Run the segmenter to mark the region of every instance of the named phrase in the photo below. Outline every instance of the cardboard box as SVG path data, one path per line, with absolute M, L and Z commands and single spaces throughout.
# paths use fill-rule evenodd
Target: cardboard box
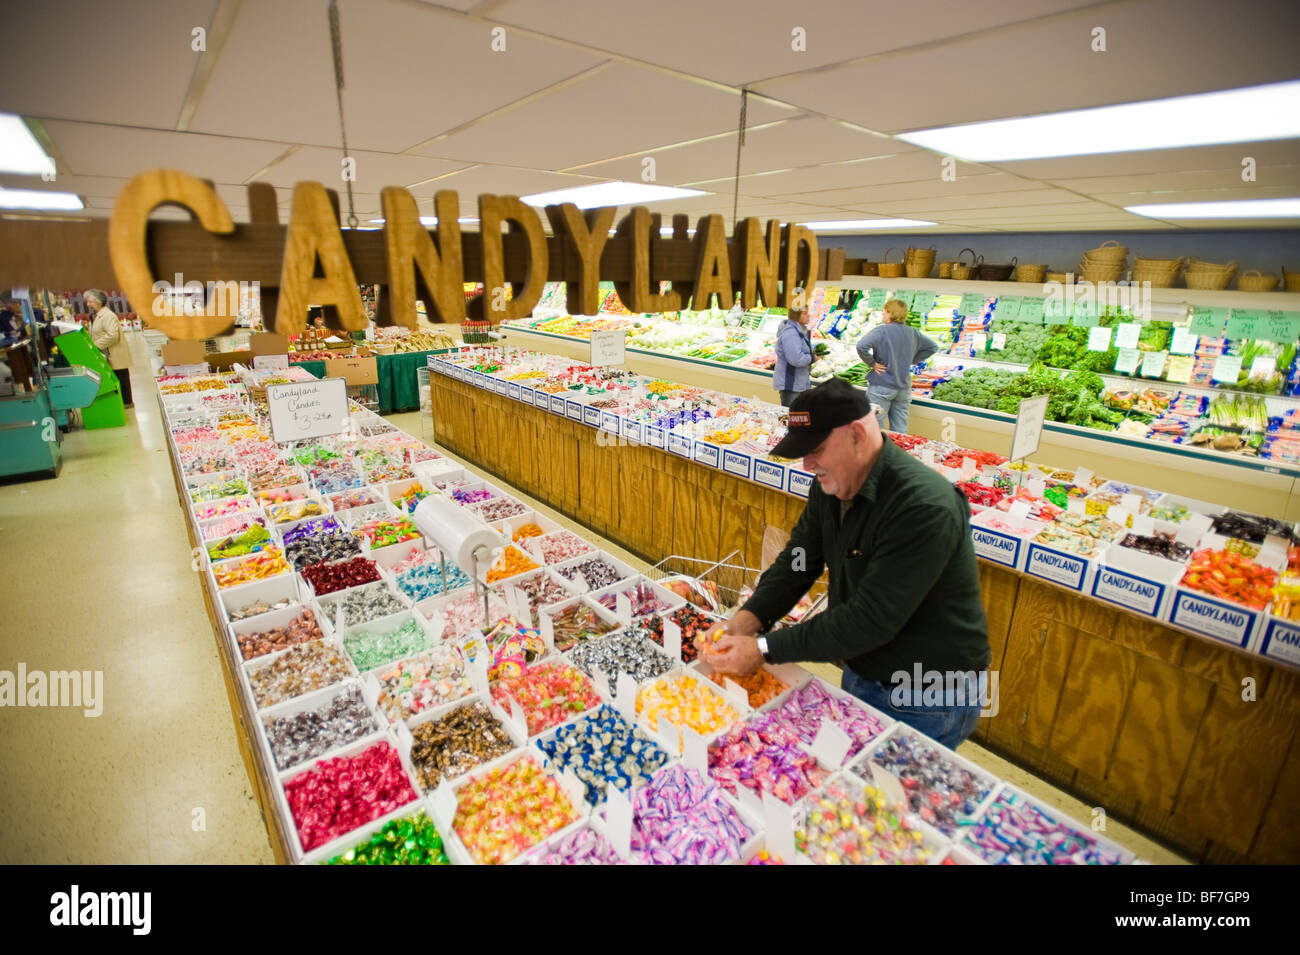
M 288 340 L 286 336 L 274 333 L 258 333 L 250 335 L 249 341 L 249 351 L 253 357 L 264 355 L 279 355 L 288 353 Z
M 325 359 L 325 378 L 343 378 L 348 386 L 378 385 L 377 359 L 369 357 L 367 358 L 353 358 Z
M 1031 540 L 1027 542 L 1024 572 L 1075 591 L 1084 592 L 1091 584 L 1095 566 L 1095 558 L 1085 557 L 1060 547 Z
M 161 351 L 164 366 L 183 366 L 207 363 L 207 354 L 204 342 L 200 341 L 170 341 L 162 346 Z
M 252 354 L 250 350 L 245 349 L 237 351 L 208 354 L 206 358 L 208 365 L 215 371 L 229 371 L 236 363 L 251 367 Z
M 1186 564 L 1142 553 L 1133 549 L 1112 544 L 1105 552 L 1103 561 L 1098 561 L 1095 575 L 1089 589 L 1091 596 L 1157 619 L 1165 619 L 1175 588 L 1187 568 Z
M 971 519 L 970 524 L 974 549 L 977 556 L 1017 571 L 1024 569 L 1027 556 L 1029 540 L 1043 528 L 1045 524 L 1026 518 L 1015 518 L 995 508 L 989 508 Z M 992 519 L 1017 529 L 1013 533 L 987 526 Z

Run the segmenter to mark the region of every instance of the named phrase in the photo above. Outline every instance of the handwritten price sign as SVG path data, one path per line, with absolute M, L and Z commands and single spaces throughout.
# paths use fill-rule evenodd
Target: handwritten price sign
M 316 381 L 271 385 L 266 387 L 273 441 L 280 443 L 339 434 L 349 426 L 349 409 L 346 382 L 341 378 L 330 378 Z

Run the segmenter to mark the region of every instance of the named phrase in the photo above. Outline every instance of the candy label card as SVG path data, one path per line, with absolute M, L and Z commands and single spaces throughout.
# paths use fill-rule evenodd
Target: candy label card
M 630 844 L 633 820 L 633 809 L 629 795 L 612 786 L 607 788 L 604 818 L 607 838 L 615 852 L 624 860 L 629 860 L 631 856 Z
M 663 646 L 665 651 L 671 659 L 681 662 L 682 635 L 680 625 L 670 619 L 665 618 L 663 622 Z
M 583 423 L 588 426 L 593 427 L 599 427 L 601 416 L 601 409 L 587 406 L 583 410 Z
M 635 704 L 637 689 L 635 681 L 625 672 L 620 672 L 616 678 L 615 709 L 629 722 L 635 719 Z
M 755 459 L 753 463 L 754 471 L 754 480 L 759 484 L 779 490 L 783 489 L 785 485 L 785 469 L 783 465 L 773 462 Z
M 796 850 L 794 834 L 794 822 L 793 807 L 789 805 L 769 792 L 762 792 L 762 817 L 765 824 L 768 854 L 788 862 L 794 859 Z
M 618 593 L 616 596 L 616 614 L 619 624 L 623 627 L 627 627 L 631 625 L 632 609 L 630 600 L 626 593 Z
M 848 734 L 830 719 L 823 719 L 819 729 L 810 747 L 811 753 L 826 767 L 837 770 L 841 767 L 852 745 L 852 741 Z
M 708 765 L 707 746 L 703 737 L 691 727 L 685 725 L 681 730 L 683 753 L 683 763 L 687 768 L 696 770 L 703 777 L 707 777 L 708 771 Z
M 1089 562 L 1084 558 L 1070 555 L 1031 541 L 1028 552 L 1025 572 L 1075 590 L 1083 590 Z
M 268 385 L 266 389 L 272 437 L 277 444 L 309 438 L 338 435 L 350 426 L 350 416 L 346 382 L 341 377 L 317 380 Z
M 1171 620 L 1173 624 L 1242 648 L 1248 645 L 1261 611 L 1195 593 L 1180 588 L 1175 595 Z
M 723 450 L 723 470 L 746 479 L 750 479 L 751 463 L 752 459 L 747 455 L 731 450 Z

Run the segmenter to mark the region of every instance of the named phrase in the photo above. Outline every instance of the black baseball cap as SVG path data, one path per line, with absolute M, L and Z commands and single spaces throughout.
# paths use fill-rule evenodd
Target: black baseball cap
M 864 391 L 856 388 L 843 379 L 833 377 L 827 381 L 795 397 L 788 410 L 786 436 L 769 452 L 774 456 L 785 458 L 801 458 L 814 450 L 827 439 L 833 429 L 867 416 L 870 412 L 870 404 Z

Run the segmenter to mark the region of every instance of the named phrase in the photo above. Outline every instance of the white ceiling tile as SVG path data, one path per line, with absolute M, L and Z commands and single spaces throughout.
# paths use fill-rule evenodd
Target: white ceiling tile
M 376 193 L 385 186 L 405 186 L 468 168 L 465 163 L 394 154 L 354 151 L 352 156 L 356 161 L 353 188 Z M 267 169 L 258 179 L 280 186 L 290 186 L 299 181 L 319 181 L 332 188 L 343 190 L 346 186 L 342 179 L 341 150 L 318 147 L 305 147 Z
M 962 176 L 953 181 L 940 181 L 938 177 L 877 185 L 847 185 L 842 188 L 783 194 L 783 197 L 797 201 L 824 201 L 829 204 L 858 209 L 873 207 L 876 201 L 887 202 L 897 200 L 943 198 L 962 195 L 993 194 L 1003 192 L 1033 190 L 1035 183 L 1000 173 L 984 173 L 978 175 Z M 1044 191 L 1050 187 L 1043 185 Z
M 513 195 L 520 196 L 591 184 L 605 180 L 600 178 L 523 168 L 483 164 L 469 166 L 463 170 L 435 180 L 410 187 L 411 193 L 421 200 L 430 198 L 439 190 L 455 190 L 460 196 L 462 209 L 476 206 L 476 197 L 481 194 Z
M 1268 142 L 1139 151 L 1089 156 L 1065 157 L 993 164 L 989 165 L 1013 174 L 1048 180 L 1068 180 L 1120 176 L 1216 171 L 1240 175 L 1243 157 L 1254 158 L 1257 166 L 1270 165 L 1287 165 L 1300 163 L 1300 139 Z
M 1002 193 L 960 194 L 945 196 L 933 196 L 899 200 L 873 201 L 871 205 L 873 209 L 893 214 L 926 213 L 967 209 L 982 209 L 1074 203 L 1087 205 L 1090 199 L 1065 190 L 1046 188 L 1011 190 Z
M 419 148 L 422 155 L 477 161 L 504 163 L 523 158 L 534 168 L 558 169 L 734 130 L 739 120 L 739 95 L 673 77 L 658 71 L 613 62 L 604 69 L 528 103 L 523 107 L 485 118 L 460 131 Z M 750 101 L 747 120 L 754 125 L 797 115 L 760 101 Z
M 43 0 L 39 2 L 4 4 L 3 26 L 6 42 L 3 89 L 0 93 L 0 110 L 34 116 L 175 129 L 194 70 L 203 54 L 191 50 L 193 28 L 208 28 L 218 0 L 140 0 L 129 3 L 106 3 L 101 0 Z
M 820 68 L 830 64 L 918 44 L 1086 5 L 1094 0 L 1020 0 L 1012 5 L 1000 0 L 963 0 L 958 13 L 947 0 L 916 0 L 875 12 L 854 4 L 823 0 L 793 4 L 783 0 L 658 0 L 653 4 L 603 4 L 595 17 L 590 4 L 579 0 L 508 0 L 487 9 L 492 21 L 515 25 L 634 58 L 651 58 L 666 66 L 737 86 L 771 76 Z M 795 28 L 802 29 L 806 47 L 798 52 L 793 43 Z
M 1300 32 L 1300 5 L 1262 0 L 1240 0 L 1227 10 L 1219 0 L 1131 0 L 968 35 L 855 64 L 756 84 L 755 89 L 796 105 L 885 132 L 892 132 L 1144 100 L 1294 79 L 1296 72 L 1295 38 Z M 1098 26 L 1106 29 L 1107 51 L 1092 51 L 1092 30 Z
M 175 168 L 199 177 L 227 183 L 242 182 L 287 149 L 283 143 L 240 140 L 202 134 L 151 130 L 86 123 L 48 121 L 45 127 L 66 168 L 73 174 L 125 177 L 129 178 L 145 170 L 162 167 Z
M 944 173 L 943 158 L 926 150 L 906 149 L 893 154 L 846 162 L 809 166 L 765 174 L 741 176 L 741 188 L 744 193 L 783 197 L 816 202 L 814 195 L 818 191 L 840 190 L 888 184 L 921 181 L 942 182 Z M 985 171 L 980 165 L 959 163 L 954 168 L 957 178 L 977 175 Z M 731 176 L 715 182 L 698 184 L 698 188 L 721 187 L 722 183 L 730 184 Z

